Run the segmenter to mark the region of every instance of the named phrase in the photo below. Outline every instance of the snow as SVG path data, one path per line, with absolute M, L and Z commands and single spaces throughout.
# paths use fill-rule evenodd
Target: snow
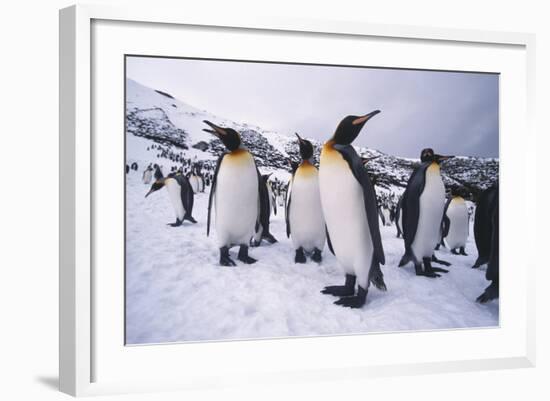
M 325 246 L 321 265 L 310 261 L 303 265 L 293 264 L 294 251 L 285 234 L 284 213 L 280 207 L 276 217 L 272 217 L 272 232 L 280 242 L 251 249 L 250 255 L 259 261 L 251 266 L 237 262 L 237 267 L 223 267 L 218 265 L 219 256 L 214 233 L 206 238 L 206 216 L 208 193 L 196 194 L 193 214 L 199 223 L 174 228 L 166 225 L 176 219 L 165 188 L 144 199 L 149 186 L 141 184 L 141 171 L 127 173 L 126 313 L 126 342 L 131 344 L 284 337 L 398 331 L 498 326 L 498 300 L 482 306 L 474 301 L 488 284 L 484 277 L 484 269 L 471 269 L 476 257 L 475 245 L 471 236 L 465 249 L 469 257 L 451 255 L 447 250 L 438 252 L 438 256 L 452 263 L 449 273 L 438 279 L 415 277 L 413 267 L 397 268 L 403 249 L 403 241 L 395 237 L 395 227 L 380 227 L 386 255 L 386 265 L 383 269 L 388 291 L 383 293 L 371 286 L 365 307 L 357 311 L 332 304 L 337 298 L 319 293 L 324 286 L 343 283 L 344 277 L 334 257 Z M 237 247 L 230 252 L 235 260 Z

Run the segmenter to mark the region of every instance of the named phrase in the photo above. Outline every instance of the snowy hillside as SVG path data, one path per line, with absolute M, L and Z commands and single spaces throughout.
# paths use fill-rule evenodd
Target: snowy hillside
M 282 181 L 289 178 L 289 159 L 298 160 L 296 139 L 230 120 L 198 109 L 173 97 L 127 80 L 127 164 L 138 163 L 138 171 L 130 170 L 126 178 L 126 343 L 133 344 L 296 336 L 328 335 L 393 331 L 493 327 L 499 324 L 499 300 L 482 305 L 474 301 L 488 284 L 485 278 L 485 266 L 479 269 L 471 269 L 477 256 L 471 225 L 465 256 L 453 255 L 446 249 L 437 252 L 438 257 L 451 262 L 450 272 L 437 279 L 415 276 L 413 266 L 396 267 L 404 251 L 403 240 L 396 238 L 395 226 L 380 226 L 386 262 L 382 268 L 388 291 L 383 293 L 371 286 L 366 305 L 361 309 L 354 310 L 333 305 L 336 298 L 319 293 L 325 285 L 343 284 L 343 274 L 335 258 L 325 245 L 322 263 L 295 264 L 291 240 L 286 237 L 284 209 L 279 206 L 277 215 L 271 218 L 271 232 L 280 242 L 250 249 L 250 255 L 259 261 L 249 266 L 238 262 L 236 267 L 222 267 L 218 264 L 219 254 L 215 231 L 206 237 L 206 219 L 209 187 L 195 195 L 193 214 L 198 223 L 173 228 L 166 224 L 176 220 L 166 189 L 144 198 L 151 185 L 142 183 L 142 171 L 150 162 L 162 165 L 166 174 L 174 166 L 181 166 L 181 158 L 212 167 L 222 149 L 220 141 L 203 131 L 205 119 L 233 128 L 240 132 L 263 172 L 270 171 Z M 363 156 L 381 156 L 368 164 L 368 170 L 376 177 L 378 195 L 402 192 L 412 169 L 418 161 L 390 156 L 372 149 L 358 149 Z M 446 183 L 465 182 L 474 188 L 484 188 L 498 178 L 498 160 L 459 157 L 441 167 Z M 235 259 L 236 248 L 230 252 Z
M 199 160 L 214 160 L 223 149 L 221 142 L 213 136 L 203 131 L 205 118 L 219 125 L 230 127 L 241 133 L 243 141 L 254 155 L 259 166 L 271 171 L 290 171 L 289 160 L 299 161 L 299 155 L 295 137 L 283 135 L 244 123 L 238 123 L 196 108 L 174 98 L 169 94 L 145 87 L 128 78 L 127 83 L 127 132 L 132 135 L 149 139 L 170 148 L 174 151 L 180 151 Z M 498 180 L 499 159 L 486 159 L 461 156 L 447 161 L 442 166 L 442 174 L 446 185 L 464 185 L 471 194 L 490 186 Z M 420 161 L 397 157 L 367 148 L 357 148 L 359 154 L 366 157 L 380 156 L 369 163 L 369 172 L 376 182 L 378 191 L 402 192 L 412 171 Z M 321 143 L 310 138 L 316 150 L 314 158 L 318 159 Z

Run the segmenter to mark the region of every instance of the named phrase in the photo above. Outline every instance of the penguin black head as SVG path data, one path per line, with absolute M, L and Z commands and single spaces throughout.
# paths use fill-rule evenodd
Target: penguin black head
M 422 150 L 420 160 L 421 158 L 421 162 L 434 162 L 439 164 L 443 161 L 447 160 L 454 157 L 455 156 L 446 156 L 435 154 L 433 149 L 429 148 L 426 148 Z
M 363 116 L 348 116 L 343 119 L 339 124 L 336 130 L 332 139 L 335 144 L 348 145 L 352 143 L 356 138 L 360 132 L 365 123 L 369 120 L 374 116 L 380 113 L 380 110 L 375 110 Z
M 213 129 L 203 129 L 203 131 L 210 133 L 218 137 L 223 143 L 229 151 L 233 151 L 239 148 L 241 144 L 241 139 L 239 134 L 234 130 L 230 128 L 223 128 L 216 125 L 206 120 L 202 121 Z
M 161 189 L 165 184 L 165 180 L 163 179 L 159 179 L 153 183 L 149 191 L 145 196 L 146 197 L 147 197 L 152 193 Z
M 300 154 L 303 160 L 309 160 L 313 155 L 313 146 L 310 141 L 307 140 L 302 138 L 296 133 L 294 134 L 297 136 L 299 142 Z

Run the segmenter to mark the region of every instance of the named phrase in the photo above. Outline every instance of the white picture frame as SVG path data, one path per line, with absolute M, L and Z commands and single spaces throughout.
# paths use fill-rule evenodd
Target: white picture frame
M 525 173 L 536 161 L 527 155 L 536 153 L 536 140 L 532 125 L 532 113 L 534 109 L 534 36 L 530 34 L 368 24 L 360 22 L 303 20 L 268 18 L 231 20 L 219 15 L 188 15 L 182 12 L 151 7 L 114 8 L 106 6 L 79 5 L 60 10 L 60 367 L 60 390 L 74 396 L 140 391 L 155 391 L 175 389 L 198 389 L 254 383 L 278 383 L 364 377 L 535 366 L 535 326 L 534 264 L 532 252 L 525 252 L 519 280 L 512 282 L 504 261 L 501 276 L 502 294 L 513 286 L 516 293 L 502 300 L 503 315 L 500 328 L 492 331 L 468 330 L 453 332 L 440 332 L 331 337 L 324 338 L 322 343 L 313 339 L 271 340 L 183 345 L 190 361 L 219 354 L 240 359 L 212 371 L 195 366 L 186 373 L 185 379 L 160 371 L 157 376 L 136 366 L 136 361 L 143 360 L 145 365 L 155 365 L 162 361 L 170 368 L 168 346 L 163 345 L 133 348 L 130 355 L 125 351 L 123 342 L 115 333 L 113 343 L 121 346 L 119 359 L 107 352 L 108 330 L 115 330 L 94 305 L 94 290 L 104 283 L 105 276 L 98 277 L 92 269 L 97 260 L 94 236 L 98 234 L 95 198 L 97 156 L 108 158 L 112 156 L 93 139 L 93 127 L 98 125 L 92 100 L 94 68 L 99 68 L 94 56 L 104 41 L 93 41 L 94 24 L 103 21 L 133 24 L 134 33 L 152 24 L 161 28 L 199 27 L 209 30 L 240 32 L 253 36 L 256 32 L 326 38 L 336 37 L 357 40 L 364 38 L 382 39 L 388 42 L 404 40 L 435 44 L 443 50 L 445 46 L 455 46 L 457 50 L 471 48 L 511 49 L 509 57 L 517 62 L 517 72 L 510 70 L 509 77 L 521 94 L 518 99 L 505 99 L 500 112 L 510 111 L 513 101 L 520 105 L 515 116 L 501 115 L 502 161 L 501 168 L 503 217 L 512 207 L 522 207 L 522 215 L 502 224 L 508 228 L 502 241 L 507 244 L 523 229 L 533 231 L 536 212 L 527 192 L 515 195 L 506 182 L 520 179 L 529 189 L 534 178 Z M 482 347 L 462 358 L 445 355 L 427 360 L 420 358 L 418 352 L 407 352 L 405 345 L 398 356 L 376 357 L 336 362 L 338 349 L 363 347 L 366 340 L 378 348 L 387 336 L 405 344 L 421 344 L 426 341 L 496 342 L 495 348 L 485 353 Z M 293 367 L 283 358 L 277 360 L 275 355 L 299 355 L 302 351 L 313 355 L 320 347 L 328 351 L 326 357 L 318 360 L 312 357 L 309 363 L 293 362 Z M 271 364 L 270 368 L 256 365 L 253 370 L 243 365 L 256 363 L 253 354 L 266 358 Z M 100 366 L 105 366 L 105 360 L 116 367 L 103 378 Z M 426 61 L 421 67 L 443 69 L 445 64 Z M 513 130 L 521 130 L 523 147 L 519 148 Z M 505 157 L 512 148 L 517 153 L 514 160 Z M 512 260 L 517 251 L 506 250 L 508 259 Z M 117 376 L 114 371 L 123 367 L 127 374 Z M 168 35 L 160 29 L 155 35 Z M 129 24 L 115 29 L 130 29 Z M 517 307 L 509 308 L 511 303 L 517 301 Z M 119 35 L 117 42 L 126 40 Z M 123 78 L 123 70 L 116 71 Z

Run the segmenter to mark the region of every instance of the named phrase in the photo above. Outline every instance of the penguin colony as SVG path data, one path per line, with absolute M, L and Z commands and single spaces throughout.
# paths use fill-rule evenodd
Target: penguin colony
M 216 216 L 214 225 L 219 249 L 219 265 L 236 266 L 229 252 L 232 247 L 238 247 L 237 260 L 248 265 L 257 261 L 249 255 L 249 246 L 258 247 L 263 241 L 272 245 L 278 241 L 270 232 L 270 216 L 277 213 L 277 208 L 284 206 L 287 236 L 292 240 L 295 264 L 306 263 L 307 257 L 320 264 L 325 243 L 336 258 L 344 274 L 344 284 L 324 287 L 321 292 L 338 298 L 334 304 L 358 309 L 365 304 L 370 283 L 383 292 L 387 289 L 380 265 L 386 264 L 379 226 L 395 224 L 397 238 L 403 238 L 404 252 L 398 267 L 413 264 L 416 276 L 436 278 L 450 271 L 431 264 L 451 265 L 435 256 L 435 250 L 444 245 L 455 255 L 466 255 L 465 248 L 473 209 L 466 204 L 464 190 L 453 186 L 447 195 L 440 172 L 441 166 L 452 157 L 437 154 L 428 147 L 420 152 L 420 165 L 412 172 L 403 195 L 397 199 L 394 194 L 377 196 L 374 189 L 375 177 L 369 176 L 368 162 L 373 159 L 360 158 L 352 144 L 369 120 L 381 112 L 376 110 L 363 116 L 347 116 L 338 124 L 333 136 L 326 141 L 321 150 L 319 166 L 315 166 L 313 159 L 314 149 L 312 143 L 296 134 L 301 161 L 290 161 L 291 178 L 288 184 L 259 172 L 254 157 L 241 141 L 240 134 L 231 128 L 224 128 L 206 120 L 204 130 L 220 139 L 226 149 L 214 165 L 185 159 L 182 153 L 177 154 L 156 144 L 147 149 L 158 152 L 156 158 L 165 158 L 182 165 L 171 167 L 170 173 L 165 177 L 162 164 L 150 164 L 143 170 L 142 183 L 151 186 L 145 197 L 165 187 L 177 220 L 169 226 L 180 227 L 185 221 L 197 223 L 192 216 L 194 195 L 210 187 L 206 236 L 210 235 L 212 214 Z M 487 264 L 486 279 L 491 283 L 478 298 L 478 302 L 484 303 L 499 297 L 499 251 L 498 183 L 477 196 L 474 223 L 474 233 L 478 256 L 473 268 Z M 126 174 L 139 169 L 137 163 L 126 164 Z

